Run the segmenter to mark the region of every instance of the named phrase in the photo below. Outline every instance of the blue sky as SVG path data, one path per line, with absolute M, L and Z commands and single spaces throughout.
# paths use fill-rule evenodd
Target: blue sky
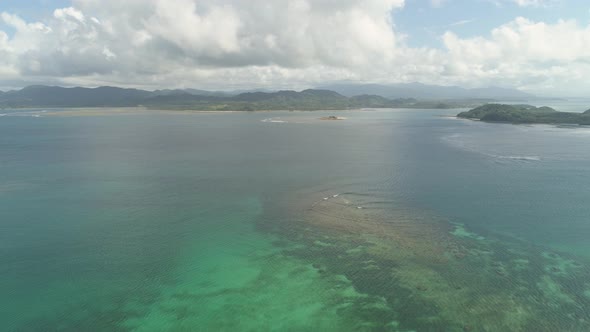
M 16 88 L 31 84 L 81 85 L 86 86 L 112 85 L 153 89 L 184 87 L 211 89 L 262 88 L 306 88 L 333 82 L 352 81 L 367 83 L 398 83 L 413 82 L 470 87 L 498 86 L 515 88 L 543 95 L 590 95 L 590 0 L 244 0 L 0 0 L 0 89 Z
M 54 9 L 66 7 L 71 5 L 71 1 L 67 0 L 0 0 L 0 11 L 11 12 L 29 20 L 37 20 L 42 19 L 52 12 Z
M 6 12 L 15 14 L 23 18 L 28 21 L 35 21 L 42 20 L 52 13 L 57 8 L 63 8 L 71 5 L 71 1 L 67 0 L 0 0 L 0 12 Z M 10 34 L 14 34 L 14 29 L 0 21 L 0 29 Z
M 436 4 L 431 0 L 406 0 L 403 8 L 394 10 L 392 14 L 395 26 L 402 33 L 406 35 L 408 45 L 414 47 L 444 47 L 439 37 L 446 31 L 452 31 L 461 37 L 467 38 L 487 35 L 494 28 L 511 21 L 520 16 L 537 21 L 550 22 L 555 22 L 561 19 L 574 19 L 581 23 L 590 23 L 590 0 L 570 0 L 556 1 L 544 6 L 530 6 L 522 7 L 512 1 L 492 0 L 440 0 L 440 4 Z M 64 8 L 72 5 L 71 0 L 0 0 L 0 12 L 8 12 L 16 14 L 28 21 L 42 20 L 52 13 L 56 8 Z M 0 21 L 0 29 L 12 34 L 13 29 Z
M 440 37 L 445 31 L 452 31 L 461 37 L 468 38 L 488 35 L 492 29 L 513 20 L 517 17 L 521 16 L 537 21 L 552 23 L 562 19 L 574 19 L 583 24 L 590 22 L 590 0 L 575 0 L 557 1 L 545 6 L 532 6 L 522 7 L 511 1 L 502 2 L 487 0 L 451 0 L 443 1 L 440 6 L 435 6 L 431 0 L 407 0 L 403 9 L 394 11 L 393 16 L 396 27 L 408 37 L 407 41 L 410 46 L 419 47 L 443 47 Z

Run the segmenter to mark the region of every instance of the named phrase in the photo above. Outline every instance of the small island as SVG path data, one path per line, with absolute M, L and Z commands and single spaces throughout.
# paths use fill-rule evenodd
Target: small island
M 478 120 L 488 122 L 497 122 L 521 124 L 563 124 L 590 125 L 590 110 L 583 113 L 559 112 L 552 108 L 546 106 L 538 107 L 527 105 L 490 104 L 486 104 L 475 108 L 466 112 L 459 113 L 456 117 L 474 120 Z
M 346 118 L 334 116 L 328 116 L 326 117 L 321 117 L 320 120 L 343 120 Z

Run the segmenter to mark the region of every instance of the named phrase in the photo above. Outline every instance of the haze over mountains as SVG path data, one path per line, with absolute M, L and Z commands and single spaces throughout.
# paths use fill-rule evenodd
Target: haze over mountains
M 218 109 L 222 110 L 237 109 L 241 110 L 262 109 L 330 109 L 360 107 L 412 107 L 416 106 L 444 108 L 470 104 L 475 100 L 523 100 L 535 98 L 535 96 L 513 89 L 495 88 L 467 89 L 455 87 L 436 86 L 414 83 L 410 84 L 381 85 L 373 84 L 343 84 L 331 85 L 316 89 L 310 89 L 297 92 L 288 90 L 272 92 L 214 91 L 191 89 L 168 89 L 151 91 L 103 86 L 96 88 L 75 87 L 71 88 L 37 85 L 0 93 L 0 107 L 5 108 L 40 107 L 124 107 L 139 106 L 186 109 Z
M 337 84 L 322 86 L 321 89 L 326 89 L 335 91 L 346 96 L 350 96 L 366 94 L 373 94 L 382 96 L 388 98 L 410 98 L 436 100 L 445 99 L 528 99 L 535 98 L 534 95 L 514 89 L 495 87 L 468 89 L 456 86 L 447 86 L 429 85 L 418 83 L 388 84 L 389 85 L 371 84 L 356 84 Z

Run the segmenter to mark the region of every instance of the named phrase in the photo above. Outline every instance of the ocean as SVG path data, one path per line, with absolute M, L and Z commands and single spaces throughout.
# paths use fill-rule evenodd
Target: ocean
M 1 110 L 0 123 L 0 325 L 4 331 L 590 331 L 590 128 L 484 123 L 453 118 L 461 110 L 369 109 L 357 111 L 208 113 L 140 111 Z M 322 121 L 318 118 L 337 114 L 345 120 Z M 568 111 L 578 106 L 563 102 Z

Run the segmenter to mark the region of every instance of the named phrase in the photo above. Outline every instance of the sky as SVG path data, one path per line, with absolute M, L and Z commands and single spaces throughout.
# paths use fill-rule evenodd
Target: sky
M 516 88 L 543 96 L 587 96 L 590 91 L 590 11 L 590 1 L 583 0 L 161 0 L 0 0 L 0 89 L 5 90 L 36 84 L 91 87 L 105 85 L 150 89 L 169 88 L 195 88 L 217 90 L 260 88 L 300 89 L 337 82 L 374 83 L 420 83 L 472 87 L 498 86 Z

